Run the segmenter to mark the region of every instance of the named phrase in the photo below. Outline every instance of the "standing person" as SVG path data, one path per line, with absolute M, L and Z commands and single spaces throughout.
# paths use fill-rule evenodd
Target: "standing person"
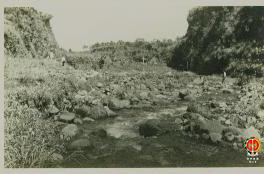
M 66 62 L 66 60 L 64 56 L 61 58 L 62 67 L 63 65 L 64 67 L 64 65 Z
M 226 73 L 227 72 L 223 71 L 222 78 L 222 84 L 223 84 L 226 78 Z

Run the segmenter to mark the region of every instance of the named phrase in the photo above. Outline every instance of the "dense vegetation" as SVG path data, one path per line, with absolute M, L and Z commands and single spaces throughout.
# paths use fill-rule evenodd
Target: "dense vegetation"
M 206 74 L 219 73 L 225 70 L 230 74 L 234 75 L 238 75 L 242 73 L 249 75 L 263 76 L 264 50 L 263 42 L 264 43 L 263 35 L 264 31 L 264 7 L 200 7 L 191 10 L 187 19 L 189 24 L 188 31 L 176 48 L 175 48 L 173 56 L 170 62 L 170 66 L 180 69 L 188 69 L 199 73 Z
M 14 57 L 34 57 L 32 58 L 41 57 L 47 57 L 50 51 L 56 54 L 58 46 L 52 31 L 50 24 L 51 15 L 42 13 L 37 11 L 33 8 L 27 7 L 6 7 L 4 10 L 4 22 L 5 26 L 4 35 L 5 42 L 4 43 L 4 48 L 5 54 L 10 55 Z
M 100 43 L 93 44 L 87 51 L 77 52 L 65 52 L 68 62 L 78 68 L 82 67 L 95 69 L 105 67 L 123 65 L 133 62 L 143 62 L 149 64 L 159 64 L 168 63 L 171 57 L 176 44 L 177 44 L 177 40 L 173 41 L 174 40 L 154 40 L 150 42 L 146 41 L 143 39 L 137 39 L 133 42 L 124 42 L 124 41 Z M 84 46 L 85 48 L 88 46 Z

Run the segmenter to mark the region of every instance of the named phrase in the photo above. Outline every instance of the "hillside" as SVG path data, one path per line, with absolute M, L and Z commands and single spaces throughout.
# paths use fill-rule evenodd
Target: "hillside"
M 51 15 L 36 11 L 34 8 L 27 7 L 23 8 L 11 7 L 6 7 L 4 10 L 4 37 L 5 41 L 4 46 L 4 50 L 5 54 L 15 57 L 34 57 L 32 58 L 41 57 L 47 57 L 51 50 L 55 54 L 57 54 L 58 45 L 56 41 L 50 25 L 50 21 L 52 17 Z
M 199 73 L 206 74 L 220 73 L 225 69 L 229 74 L 236 75 L 243 73 L 248 75 L 263 76 L 264 52 L 264 7 L 200 7 L 194 9 L 190 12 L 187 20 L 189 25 L 186 35 L 181 39 L 181 43 L 175 48 L 173 56 L 169 65 L 178 69 L 187 69 L 187 64 L 189 70 Z

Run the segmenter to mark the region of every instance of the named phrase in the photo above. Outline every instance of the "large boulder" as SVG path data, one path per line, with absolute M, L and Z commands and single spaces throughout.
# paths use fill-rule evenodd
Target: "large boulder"
M 74 124 L 70 124 L 66 126 L 62 129 L 62 135 L 64 139 L 72 138 L 73 137 L 77 135 L 79 130 L 78 131 L 78 127 Z
M 88 117 L 90 113 L 91 108 L 88 106 L 84 106 L 86 105 L 82 106 L 78 108 L 75 109 L 75 113 L 82 117 Z
M 76 114 L 80 115 L 82 117 L 89 117 L 93 119 L 100 119 L 104 118 L 113 117 L 117 115 L 114 111 L 110 110 L 107 106 L 99 105 L 95 105 L 97 106 L 90 106 L 92 107 L 87 106 L 83 106 L 79 108 L 78 108 L 75 110 Z
M 165 120 L 154 119 L 150 119 L 139 125 L 139 134 L 145 137 L 157 136 L 162 134 L 173 130 L 173 123 L 170 124 L 170 123 Z
M 59 120 L 63 122 L 69 123 L 73 121 L 75 118 L 76 117 L 74 113 L 66 112 L 62 112 L 59 116 Z
M 128 100 L 120 100 L 116 98 L 111 98 L 113 99 L 110 99 L 109 103 L 109 107 L 113 109 L 120 109 L 129 108 L 130 106 L 130 101 Z

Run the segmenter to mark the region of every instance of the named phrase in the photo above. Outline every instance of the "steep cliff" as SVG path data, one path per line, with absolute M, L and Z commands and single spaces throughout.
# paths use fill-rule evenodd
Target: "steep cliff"
M 33 8 L 29 7 L 6 7 L 4 10 L 4 48 L 5 54 L 15 57 L 29 57 L 38 58 L 47 57 L 51 51 L 56 54 L 58 49 L 58 45 L 56 41 L 50 25 L 50 21 L 53 16 L 39 12 Z
M 187 20 L 189 25 L 186 35 L 182 38 L 180 44 L 175 48 L 173 57 L 170 63 L 171 66 L 180 69 L 188 69 L 203 74 L 219 73 L 225 70 L 234 75 L 237 75 L 242 73 L 250 75 L 263 76 L 264 54 L 264 7 L 200 7 L 192 10 L 190 12 Z

